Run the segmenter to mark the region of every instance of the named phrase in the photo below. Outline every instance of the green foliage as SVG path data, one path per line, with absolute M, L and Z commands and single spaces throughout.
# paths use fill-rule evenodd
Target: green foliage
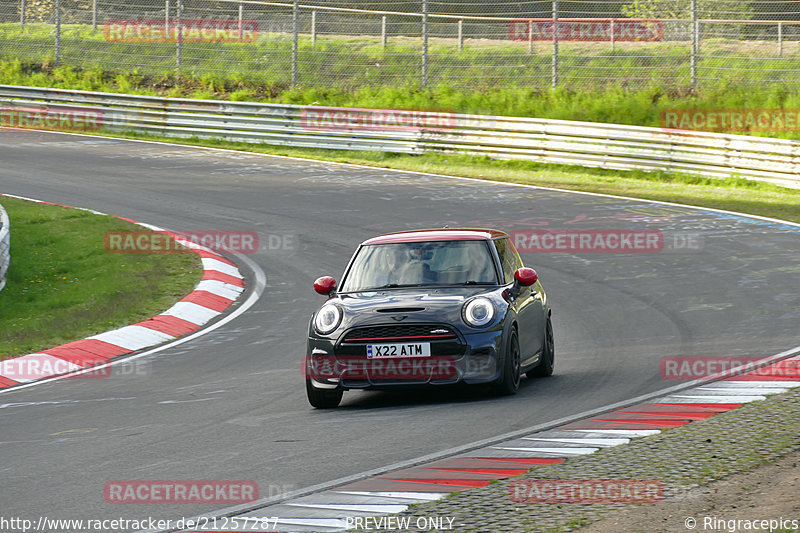
M 634 0 L 629 4 L 623 6 L 621 10 L 626 17 L 635 18 L 692 19 L 691 0 Z M 699 19 L 750 19 L 754 11 L 750 1 L 728 0 L 697 0 L 697 13 Z
M 0 79 L 2 79 L 4 84 L 18 85 L 24 83 L 28 79 L 22 69 L 22 62 L 17 59 L 12 59 L 7 61 L 0 61 Z
M 229 97 L 231 101 L 251 101 L 255 98 L 255 94 L 251 90 L 245 89 L 239 89 L 241 90 L 236 90 L 230 93 Z
M 351 93 L 362 87 L 394 86 L 420 87 L 420 44 L 409 39 L 392 38 L 384 51 L 378 39 L 369 36 L 341 37 L 322 35 L 313 47 L 308 36 L 300 36 L 298 80 L 300 84 L 332 86 Z M 563 84 L 589 91 L 616 86 L 637 88 L 654 84 L 666 88 L 686 87 L 689 83 L 690 63 L 689 40 L 634 44 L 621 42 L 613 49 L 605 43 L 562 43 L 560 67 Z M 531 54 L 526 43 L 499 40 L 481 44 L 467 42 L 463 50 L 458 50 L 455 39 L 440 39 L 431 42 L 429 83 L 433 86 L 446 85 L 467 91 L 486 92 L 511 88 L 546 90 L 551 86 L 551 45 L 537 42 Z M 226 91 L 239 90 L 243 86 L 231 87 L 231 74 L 236 73 L 236 83 L 262 86 L 255 94 L 272 96 L 291 82 L 291 40 L 282 35 L 264 32 L 255 43 L 184 43 L 181 74 L 204 82 L 208 92 L 219 93 L 222 81 Z M 107 42 L 101 30 L 93 34 L 89 25 L 63 23 L 60 60 L 82 68 L 98 67 L 106 71 L 123 72 L 137 69 L 147 77 L 163 77 L 176 74 L 175 43 L 149 43 L 144 50 L 140 43 Z M 790 75 L 797 70 L 800 57 L 788 44 L 783 56 L 777 56 L 777 49 L 752 48 L 759 43 L 707 38 L 703 42 L 699 73 L 703 88 L 745 81 L 754 86 L 797 82 Z M 0 23 L 0 58 L 42 63 L 54 60 L 52 24 L 28 23 L 23 33 L 18 23 Z M 716 34 L 732 36 L 747 26 L 731 25 Z M 745 4 L 737 4 L 736 13 L 741 14 Z
M 637 86 L 612 85 L 591 91 L 574 91 L 566 89 L 541 89 L 522 87 L 487 90 L 460 89 L 442 82 L 426 90 L 415 85 L 346 87 L 332 86 L 289 87 L 285 84 L 261 82 L 240 71 L 221 73 L 202 73 L 196 76 L 144 75 L 137 70 L 127 71 L 103 70 L 97 67 L 82 68 L 66 65 L 53 68 L 45 64 L 11 60 L 0 61 L 0 83 L 167 96 L 172 97 L 258 101 L 288 104 L 370 108 L 427 110 L 473 114 L 529 117 L 614 123 L 660 127 L 662 112 L 675 109 L 800 109 L 800 94 L 780 84 L 765 85 L 755 92 L 750 86 L 730 80 L 703 90 L 670 89 L 655 81 Z M 758 135 L 800 139 L 800 131 L 777 131 Z
M 54 18 L 56 4 L 56 0 L 25 0 L 25 12 L 26 20 L 30 22 L 52 22 Z M 61 7 L 62 16 L 72 11 L 90 11 L 92 8 L 92 0 L 61 0 Z M 17 13 L 21 12 L 21 3 L 17 2 Z
M 45 22 L 52 19 L 55 9 L 55 0 L 27 0 L 25 12 L 26 20 L 33 22 Z M 19 12 L 21 8 L 19 5 L 16 10 Z

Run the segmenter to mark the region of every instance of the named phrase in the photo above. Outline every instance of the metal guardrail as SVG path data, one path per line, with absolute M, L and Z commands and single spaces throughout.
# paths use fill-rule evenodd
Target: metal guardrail
M 717 178 L 736 176 L 800 189 L 800 141 L 610 124 L 555 120 L 412 111 L 373 110 L 170 98 L 0 85 L 0 117 L 3 125 L 43 129 L 86 129 L 105 128 L 112 131 L 129 131 L 176 138 L 196 138 L 303 147 L 419 154 L 427 152 L 481 155 L 497 158 L 623 170 L 658 170 L 687 173 Z
M 0 290 L 4 289 L 6 282 L 6 276 L 8 268 L 10 264 L 10 225 L 8 216 L 2 205 L 0 205 Z

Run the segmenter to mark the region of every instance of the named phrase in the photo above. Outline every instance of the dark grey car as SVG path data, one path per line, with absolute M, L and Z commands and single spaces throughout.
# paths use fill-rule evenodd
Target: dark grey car
M 395 233 L 372 238 L 361 244 L 348 264 L 339 287 L 331 276 L 317 279 L 314 290 L 330 299 L 311 317 L 304 368 L 307 392 L 312 407 L 327 408 L 339 406 L 344 390 L 406 388 L 456 384 L 492 384 L 500 394 L 515 394 L 523 372 L 530 377 L 551 376 L 554 365 L 554 348 L 550 306 L 535 271 L 524 267 L 508 235 L 502 231 L 477 229 L 441 229 Z

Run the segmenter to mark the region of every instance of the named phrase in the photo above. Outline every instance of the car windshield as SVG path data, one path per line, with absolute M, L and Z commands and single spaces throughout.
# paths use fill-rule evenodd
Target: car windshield
M 489 245 L 485 240 L 462 240 L 380 244 L 364 246 L 360 249 L 342 285 L 341 292 L 354 292 L 382 288 L 422 286 L 472 285 L 493 285 L 497 283 L 497 276 Z

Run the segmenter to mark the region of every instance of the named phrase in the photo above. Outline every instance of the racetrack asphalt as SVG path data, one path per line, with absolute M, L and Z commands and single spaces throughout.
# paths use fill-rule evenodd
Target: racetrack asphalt
M 242 316 L 202 337 L 140 360 L 135 372 L 116 372 L 106 379 L 68 379 L 0 394 L 0 498 L 3 516 L 33 518 L 174 518 L 196 515 L 225 505 L 114 505 L 103 500 L 103 485 L 113 480 L 254 480 L 262 497 L 294 490 L 567 416 L 676 384 L 661 377 L 660 362 L 666 356 L 766 356 L 796 346 L 800 303 L 800 228 L 703 210 L 640 201 L 195 148 L 61 134 L 3 130 L 0 134 L 0 192 L 99 210 L 175 230 L 258 231 L 263 249 L 249 257 L 266 273 L 267 286 L 260 300 Z M 338 278 L 359 242 L 382 232 L 444 226 L 494 227 L 508 231 L 542 229 L 630 229 L 664 231 L 666 247 L 660 253 L 523 254 L 523 261 L 537 270 L 553 309 L 557 359 L 556 374 L 548 379 L 524 380 L 517 396 L 498 399 L 481 391 L 443 390 L 422 393 L 350 392 L 336 411 L 314 411 L 307 403 L 300 370 L 309 315 L 323 300 L 311 289 L 314 278 L 327 273 Z M 675 243 L 694 242 L 694 249 L 669 249 Z M 237 261 L 246 277 L 254 275 L 246 263 Z

